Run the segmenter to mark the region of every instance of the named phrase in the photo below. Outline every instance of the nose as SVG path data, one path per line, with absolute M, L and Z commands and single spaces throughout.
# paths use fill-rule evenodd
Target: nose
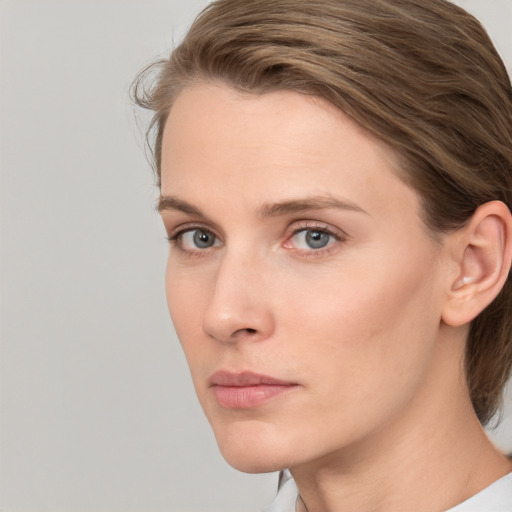
M 213 290 L 204 312 L 203 319 L 203 330 L 210 337 L 222 343 L 238 343 L 244 341 L 263 341 L 271 336 L 275 327 L 274 316 L 269 295 L 269 289 L 265 284 L 268 280 L 268 273 L 264 269 L 264 264 L 253 258 L 234 257 L 225 256 L 219 265 Z

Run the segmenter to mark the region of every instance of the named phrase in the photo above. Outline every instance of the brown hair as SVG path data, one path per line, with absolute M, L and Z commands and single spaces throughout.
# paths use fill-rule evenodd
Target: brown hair
M 151 127 L 155 135 L 153 152 L 158 180 L 163 129 L 174 100 L 181 90 L 195 81 L 223 81 L 240 90 L 257 94 L 280 89 L 287 89 L 325 98 L 395 150 L 402 160 L 402 177 L 421 195 L 425 223 L 433 233 L 445 232 L 463 225 L 479 205 L 491 200 L 501 200 L 510 208 L 512 204 L 512 88 L 504 65 L 480 23 L 462 9 L 444 0 L 218 0 L 207 7 L 198 17 L 183 41 L 169 57 L 141 73 L 134 84 L 134 97 L 138 104 L 155 112 Z M 473 321 L 467 343 L 466 374 L 473 405 L 481 422 L 486 423 L 500 406 L 502 390 L 512 367 L 512 291 L 510 277 L 497 299 Z M 155 68 L 159 72 L 151 87 L 145 88 Z

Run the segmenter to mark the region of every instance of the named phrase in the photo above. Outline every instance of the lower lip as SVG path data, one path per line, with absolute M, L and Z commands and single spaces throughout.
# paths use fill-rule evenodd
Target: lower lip
M 217 400 L 222 407 L 229 409 L 249 409 L 261 405 L 298 387 L 297 385 L 285 385 L 263 384 L 262 385 L 246 386 L 223 386 L 217 385 L 212 388 Z

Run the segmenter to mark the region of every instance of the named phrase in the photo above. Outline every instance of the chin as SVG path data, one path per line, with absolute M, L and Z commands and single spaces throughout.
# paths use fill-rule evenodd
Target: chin
M 249 473 L 265 473 L 277 471 L 290 466 L 294 454 L 287 448 L 285 440 L 281 438 L 272 426 L 256 421 L 243 421 L 220 427 L 214 427 L 214 433 L 221 453 L 229 465 L 242 472 Z
M 234 450 L 230 447 L 224 449 L 219 446 L 221 452 L 226 462 L 236 470 L 246 473 L 255 474 L 276 472 L 289 466 L 285 461 L 286 457 L 281 458 L 274 453 L 269 453 L 265 450 L 260 450 L 257 445 L 252 449 L 245 448 L 241 450 Z

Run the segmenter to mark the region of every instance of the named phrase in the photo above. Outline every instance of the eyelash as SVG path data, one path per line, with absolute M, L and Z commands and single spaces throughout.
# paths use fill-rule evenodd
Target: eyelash
M 337 242 L 344 242 L 347 238 L 346 234 L 323 223 L 314 221 L 300 221 L 292 227 L 294 228 L 287 237 L 283 246 L 300 233 L 309 231 L 316 232 L 328 235 L 334 241 L 330 241 L 326 246 L 316 249 L 304 249 L 290 248 L 288 249 L 298 253 L 303 257 L 321 257 L 328 254 L 334 250 Z
M 200 224 L 188 224 L 177 228 L 170 233 L 166 237 L 171 246 L 179 250 L 182 255 L 190 257 L 199 257 L 203 256 L 209 251 L 205 249 L 190 250 L 183 247 L 183 236 L 188 233 L 196 231 L 202 231 L 213 235 L 219 241 L 219 237 L 209 228 Z
M 305 257 L 315 257 L 325 255 L 329 253 L 334 249 L 332 246 L 337 244 L 335 242 L 344 242 L 347 237 L 343 232 L 334 229 L 322 223 L 311 221 L 300 221 L 295 224 L 292 231 L 286 235 L 285 242 L 281 245 L 288 250 L 296 252 Z M 191 250 L 183 248 L 183 236 L 188 233 L 196 231 L 203 231 L 214 236 L 217 241 L 221 240 L 211 229 L 203 225 L 197 224 L 178 227 L 166 237 L 170 244 L 179 250 L 181 254 L 190 257 L 201 257 L 206 255 L 214 246 L 202 249 Z M 334 242 L 329 242 L 326 246 L 316 249 L 299 249 L 291 247 L 289 248 L 285 246 L 294 237 L 303 232 L 314 231 L 327 235 L 332 238 Z

